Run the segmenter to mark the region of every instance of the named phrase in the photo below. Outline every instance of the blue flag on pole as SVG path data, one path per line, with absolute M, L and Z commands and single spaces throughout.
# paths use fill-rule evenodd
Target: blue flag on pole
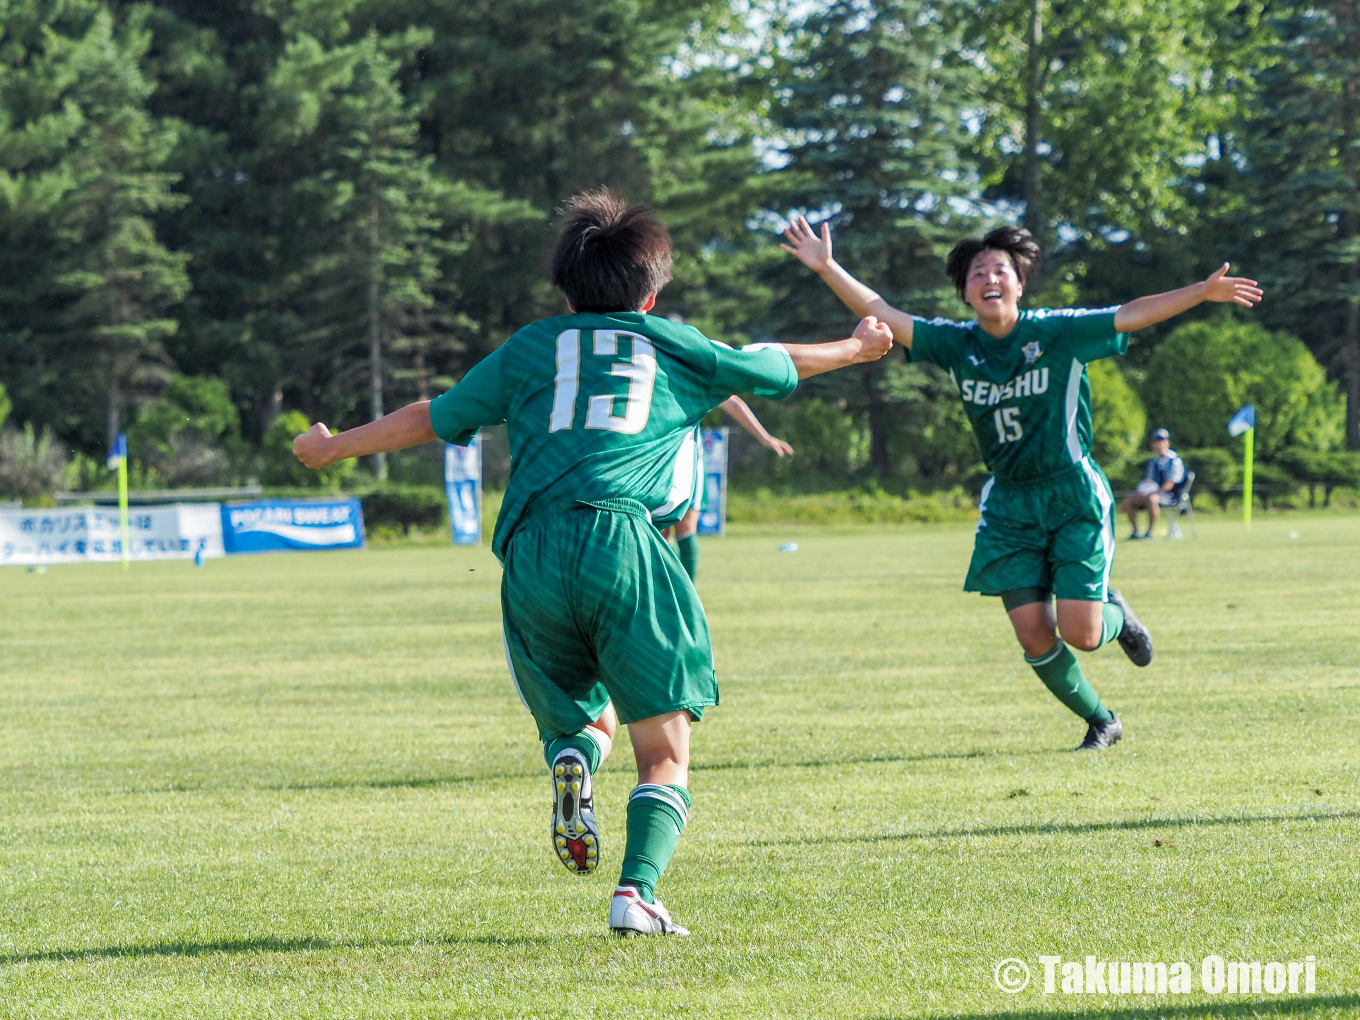
M 1254 405 L 1245 405 L 1232 418 L 1228 424 L 1228 432 L 1230 436 L 1235 437 L 1241 436 L 1249 429 L 1255 428 L 1256 410 Z
M 109 470 L 114 471 L 118 469 L 120 461 L 127 458 L 128 449 L 126 434 L 120 432 L 117 436 L 115 442 L 108 455 L 106 463 Z

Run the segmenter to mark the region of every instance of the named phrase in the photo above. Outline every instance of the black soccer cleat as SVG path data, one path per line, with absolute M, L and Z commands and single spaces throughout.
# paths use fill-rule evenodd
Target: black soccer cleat
M 1135 666 L 1144 667 L 1151 663 L 1153 656 L 1153 643 L 1150 633 L 1137 617 L 1126 599 L 1119 590 L 1111 589 L 1109 593 L 1109 601 L 1122 609 L 1125 617 L 1124 625 L 1117 639 L 1121 647 Z
M 1122 724 L 1112 711 L 1111 718 L 1107 721 L 1102 722 L 1093 720 L 1088 722 L 1088 729 L 1085 739 L 1075 750 L 1080 751 L 1102 751 L 1111 747 L 1122 738 Z

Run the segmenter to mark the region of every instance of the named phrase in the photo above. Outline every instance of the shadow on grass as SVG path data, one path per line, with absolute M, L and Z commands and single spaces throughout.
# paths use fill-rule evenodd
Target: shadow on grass
M 1017 750 L 988 750 L 892 755 L 866 755 L 842 758 L 809 760 L 739 761 L 700 763 L 691 764 L 690 771 L 754 770 L 792 768 L 816 768 L 873 764 L 908 763 L 1047 755 L 1061 753 L 1055 750 L 1030 748 Z M 327 780 L 305 783 L 267 785 L 260 788 L 278 792 L 300 792 L 357 789 L 415 789 L 525 780 L 537 781 L 546 775 L 546 771 L 533 771 L 476 775 L 378 778 L 366 780 Z M 154 793 L 199 792 L 211 787 L 166 787 L 148 791 Z
M 349 940 L 264 938 L 251 940 L 226 940 L 218 942 L 174 942 L 146 945 L 111 946 L 0 955 L 0 967 L 42 962 L 76 962 L 94 959 L 124 959 L 282 953 L 303 953 L 382 948 L 411 948 L 419 945 L 440 946 L 485 946 L 495 948 L 516 948 L 554 944 L 562 939 L 545 936 L 450 935 L 428 939 L 399 941 L 381 940 Z
M 1018 1020 L 1140 1020 L 1169 1020 L 1201 1018 L 1222 1018 L 1226 1020 L 1236 1017 L 1306 1016 L 1320 1010 L 1353 1009 L 1360 1007 L 1360 995 L 1341 995 L 1319 996 L 1294 995 L 1251 1002 L 1204 1003 L 1196 1005 L 1153 1005 L 1118 1009 L 1096 1008 L 1078 1011 L 1054 1010 L 952 1014 L 934 1017 L 930 1020 Z M 904 1015 L 887 1015 L 874 1020 L 908 1020 Z
M 840 836 L 800 837 L 777 840 L 745 842 L 741 845 L 763 847 L 845 843 L 863 843 L 1019 835 L 1074 834 L 1119 831 L 1261 824 L 1306 821 L 1335 821 L 1360 819 L 1360 810 L 1309 813 L 1244 815 L 1213 817 L 1170 817 L 1082 823 L 1049 823 L 916 832 L 848 835 Z

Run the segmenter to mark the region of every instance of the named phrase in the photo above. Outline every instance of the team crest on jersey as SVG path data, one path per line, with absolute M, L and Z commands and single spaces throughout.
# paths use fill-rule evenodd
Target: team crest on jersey
M 1022 349 L 1026 365 L 1031 365 L 1035 363 L 1042 354 L 1039 341 L 1035 340 L 1025 345 Z

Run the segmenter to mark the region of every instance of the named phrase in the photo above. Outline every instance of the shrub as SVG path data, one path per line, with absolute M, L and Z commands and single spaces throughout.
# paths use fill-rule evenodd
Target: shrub
M 1279 459 L 1280 464 L 1298 480 L 1307 486 L 1309 491 L 1309 506 L 1316 506 L 1316 491 L 1320 487 L 1324 492 L 1323 507 L 1330 506 L 1333 493 L 1338 487 L 1360 487 L 1360 453 L 1339 451 L 1318 451 L 1303 449 L 1293 449 L 1285 452 Z
M 363 507 L 366 530 L 374 530 L 385 527 L 398 528 L 409 534 L 414 529 L 435 529 L 447 524 L 447 510 L 446 495 L 442 488 L 387 484 L 358 494 Z
M 1240 449 L 1240 441 L 1230 438 L 1225 430 L 1230 417 L 1245 404 L 1257 405 L 1256 451 L 1267 462 L 1291 446 L 1327 450 L 1341 442 L 1343 406 L 1339 392 L 1301 340 L 1286 333 L 1272 333 L 1258 325 L 1221 316 L 1180 326 L 1156 346 L 1142 393 L 1152 423 L 1172 430 L 1173 440 L 1190 446 Z
M 354 460 L 345 460 L 319 470 L 308 469 L 298 461 L 293 452 L 293 441 L 296 436 L 309 430 L 312 424 L 299 410 L 282 413 L 269 427 L 262 440 L 260 452 L 263 482 L 267 485 L 306 488 L 336 489 L 353 474 L 356 465 Z
M 1092 455 L 1110 475 L 1122 475 L 1126 469 L 1139 459 L 1147 434 L 1147 416 L 1141 401 L 1113 359 L 1101 359 L 1088 364 L 1088 375 L 1091 391 L 1093 427 Z
M 225 448 L 236 440 L 239 429 L 239 417 L 225 382 L 217 378 L 176 376 L 157 399 L 143 409 L 128 430 L 130 450 L 168 486 L 199 485 L 228 480 L 231 472 L 230 459 Z
M 1240 482 L 1240 462 L 1227 450 L 1216 448 L 1199 448 L 1179 451 L 1187 469 L 1197 474 L 1195 489 L 1208 492 L 1221 502 L 1232 488 Z
M 36 433 L 31 424 L 25 424 L 22 429 L 8 429 L 0 433 L 0 494 L 16 497 L 29 502 L 48 496 L 62 485 L 67 473 L 67 458 L 64 448 L 56 441 L 49 427 L 44 427 L 40 434 Z

